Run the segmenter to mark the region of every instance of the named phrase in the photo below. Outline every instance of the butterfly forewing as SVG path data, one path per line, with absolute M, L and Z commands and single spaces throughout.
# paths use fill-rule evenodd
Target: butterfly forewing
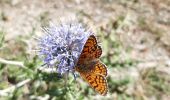
M 95 59 L 93 58 L 98 58 L 95 56 L 100 56 L 96 54 L 99 54 L 99 52 L 103 52 L 101 50 L 101 47 L 99 47 L 100 50 L 98 50 L 97 40 L 96 39 L 94 35 L 91 35 L 86 42 L 83 49 L 79 59 L 78 62 L 78 64 L 84 64 L 85 61 L 89 61 Z

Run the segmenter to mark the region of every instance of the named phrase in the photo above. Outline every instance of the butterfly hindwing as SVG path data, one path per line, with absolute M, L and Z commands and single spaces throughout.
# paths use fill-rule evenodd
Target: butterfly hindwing
M 107 75 L 107 69 L 105 64 L 104 64 L 99 60 L 97 60 L 94 67 L 96 67 L 92 69 L 93 73 L 102 75 L 106 77 Z
M 86 80 L 89 85 L 96 91 L 100 94 L 102 95 L 106 95 L 107 91 L 108 91 L 107 82 L 104 76 L 99 74 L 87 73 L 88 74 L 82 73 L 81 75 L 84 80 Z

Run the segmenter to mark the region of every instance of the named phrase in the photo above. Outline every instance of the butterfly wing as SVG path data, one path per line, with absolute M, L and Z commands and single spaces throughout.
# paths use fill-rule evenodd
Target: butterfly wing
M 100 94 L 102 95 L 106 95 L 108 90 L 107 83 L 107 82 L 104 76 L 99 74 L 87 73 L 80 73 L 80 74 L 84 80 L 86 80 L 91 87 Z
M 100 94 L 102 95 L 106 95 L 106 94 L 108 90 L 108 88 L 106 79 L 107 73 L 107 69 L 106 67 L 103 63 L 102 64 L 100 60 L 96 60 L 98 61 L 92 62 L 95 64 L 90 64 L 92 69 L 86 70 L 79 69 L 77 70 L 80 74 L 83 79 L 88 82 L 89 85 Z M 88 67 L 87 65 L 86 67 Z
M 81 54 L 78 62 L 76 68 L 75 66 L 75 70 L 79 72 L 82 78 L 88 82 L 90 86 L 96 90 L 96 91 L 102 95 L 106 95 L 106 94 L 108 90 L 107 82 L 106 79 L 107 73 L 107 69 L 105 65 L 99 60 L 100 55 L 101 57 L 102 51 L 101 46 L 97 45 L 97 41 L 94 35 L 91 35 L 86 42 L 84 46 L 83 50 Z
M 97 46 L 97 48 L 95 52 L 93 54 L 94 59 L 95 58 L 99 58 L 102 54 L 102 50 L 101 46 Z
M 104 64 L 99 60 L 98 59 L 95 63 L 95 68 L 94 68 L 91 70 L 93 73 L 103 75 L 105 78 L 107 75 L 107 69 L 105 64 Z
M 81 54 L 79 58 L 78 64 L 84 64 L 86 60 L 86 62 L 87 62 L 91 60 L 91 59 L 95 59 L 100 57 L 102 53 L 102 50 L 100 46 L 98 44 L 97 46 L 97 41 L 94 35 L 91 35 L 86 42 L 83 49 Z

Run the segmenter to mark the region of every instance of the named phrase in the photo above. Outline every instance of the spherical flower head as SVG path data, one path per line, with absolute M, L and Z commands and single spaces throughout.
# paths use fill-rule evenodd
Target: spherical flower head
M 63 23 L 56 26 L 52 24 L 51 23 L 49 27 L 44 28 L 44 30 L 46 34 L 39 39 L 39 57 L 43 60 L 44 64 L 45 65 L 51 67 L 56 67 L 58 73 L 63 74 L 63 73 L 72 72 L 74 71 L 74 68 L 83 49 L 84 45 L 86 42 L 88 38 L 92 33 L 93 32 L 88 31 L 84 28 L 82 24 L 75 22 L 70 22 L 68 23 Z

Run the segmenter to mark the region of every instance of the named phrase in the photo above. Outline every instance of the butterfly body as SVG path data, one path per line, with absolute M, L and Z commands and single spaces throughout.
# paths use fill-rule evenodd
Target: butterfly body
M 80 73 L 91 73 L 93 69 L 94 71 L 95 67 L 94 67 L 97 60 L 98 59 L 87 62 L 89 61 L 86 61 L 83 63 L 85 64 L 79 64 L 76 68 L 76 70 Z
M 97 43 L 97 41 L 94 35 L 91 35 L 88 39 L 85 44 L 82 52 L 79 59 L 76 67 L 75 68 L 76 71 L 80 73 L 81 77 L 89 83 L 89 85 L 99 93 L 102 95 L 106 95 L 106 94 L 108 90 L 107 81 L 106 82 L 107 70 L 106 65 L 103 64 L 100 60 L 101 59 L 99 59 L 102 53 L 102 49 L 101 48 Z

